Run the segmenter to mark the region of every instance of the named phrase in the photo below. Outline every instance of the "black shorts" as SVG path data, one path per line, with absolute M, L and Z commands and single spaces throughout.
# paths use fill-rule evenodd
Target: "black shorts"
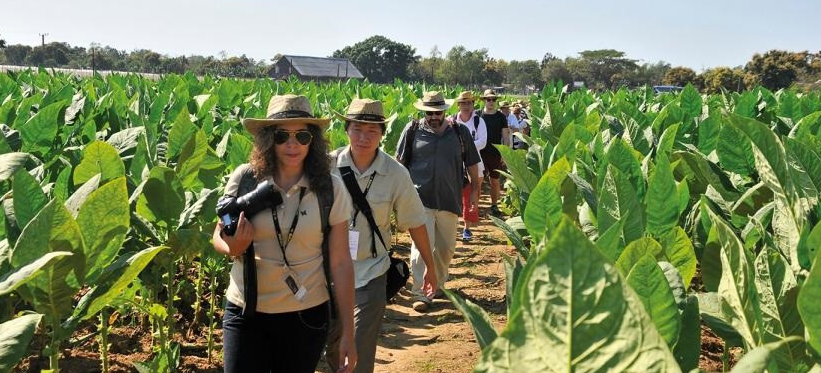
M 506 168 L 502 159 L 502 157 L 498 150 L 494 149 L 490 151 L 486 151 L 483 149 L 480 153 L 485 169 L 485 175 L 491 178 L 496 179 L 500 178 L 499 170 L 506 171 Z

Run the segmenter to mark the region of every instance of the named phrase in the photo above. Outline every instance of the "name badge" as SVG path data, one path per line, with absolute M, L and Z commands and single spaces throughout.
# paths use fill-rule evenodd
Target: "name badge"
M 355 230 L 349 230 L 348 237 L 349 235 L 349 249 L 352 260 L 356 260 L 358 256 L 358 252 L 359 240 L 360 232 Z

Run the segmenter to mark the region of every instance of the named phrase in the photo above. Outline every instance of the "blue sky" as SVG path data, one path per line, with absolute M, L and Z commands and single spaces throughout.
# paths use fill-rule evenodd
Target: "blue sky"
M 235 0 L 141 0 L 100 1 L 84 0 L 0 0 L 0 36 L 12 44 L 40 44 L 39 33 L 48 33 L 46 41 L 64 41 L 74 45 L 87 46 L 93 42 L 126 50 L 146 48 L 170 55 L 192 54 L 215 55 L 224 50 L 228 55 L 244 54 L 256 59 L 268 59 L 278 53 L 323 56 L 375 34 L 414 46 L 420 55 L 427 56 L 435 45 L 443 54 L 456 44 L 472 49 L 487 48 L 491 57 L 509 60 L 540 59 L 546 51 L 560 57 L 571 56 L 582 50 L 608 48 L 625 51 L 629 57 L 647 62 L 664 61 L 693 68 L 697 71 L 710 67 L 743 65 L 755 53 L 775 49 L 820 51 L 821 47 L 821 0 L 762 1 L 758 0 L 693 0 L 689 1 L 643 0 L 540 1 L 530 0 L 489 1 L 485 0 L 347 1 L 310 0 L 288 1 Z

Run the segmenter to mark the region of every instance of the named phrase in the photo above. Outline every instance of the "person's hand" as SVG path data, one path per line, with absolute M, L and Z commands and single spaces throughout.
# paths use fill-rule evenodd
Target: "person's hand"
M 337 371 L 337 373 L 352 373 L 355 369 L 358 357 L 354 341 L 353 330 L 348 332 L 343 332 L 339 344 L 339 357 L 338 366 L 340 367 Z
M 472 189 L 470 195 L 469 199 L 470 203 L 470 208 L 468 209 L 472 212 L 477 210 L 478 208 L 479 190 L 477 187 L 476 189 Z
M 434 270 L 430 270 L 426 267 L 424 275 L 424 280 L 423 289 L 422 289 L 424 293 L 429 299 L 433 299 L 435 297 L 435 293 L 438 287 L 437 278 Z
M 233 257 L 239 257 L 244 253 L 252 242 L 255 232 L 253 225 L 245 217 L 244 212 L 241 212 L 238 221 L 236 230 L 234 236 L 222 235 L 221 237 L 229 247 L 229 255 Z M 221 220 L 218 224 L 220 229 L 224 228 Z

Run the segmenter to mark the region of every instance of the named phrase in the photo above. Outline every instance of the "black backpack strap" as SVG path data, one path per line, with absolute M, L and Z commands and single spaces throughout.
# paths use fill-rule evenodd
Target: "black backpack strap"
M 323 269 L 326 279 L 326 285 L 329 296 L 329 308 L 328 310 L 330 318 L 335 318 L 336 305 L 333 290 L 330 266 L 329 241 L 329 236 L 331 228 L 329 221 L 330 212 L 334 202 L 333 191 L 329 193 L 315 193 L 319 207 L 323 239 L 321 248 L 323 259 Z M 332 179 L 327 185 L 333 185 Z
M 419 123 L 417 120 L 413 120 L 405 136 L 404 149 L 404 153 L 401 162 L 406 168 L 410 168 L 413 150 L 413 146 L 415 138 L 415 134 L 419 127 Z
M 254 243 L 252 242 L 243 254 L 243 296 L 246 304 L 241 314 L 245 317 L 250 317 L 254 315 L 256 310 L 258 293 Z M 242 171 L 237 193 L 237 198 L 254 190 L 258 182 L 251 167 L 247 165 L 243 165 L 239 167 L 245 167 Z
M 353 170 L 348 166 L 338 167 L 344 183 L 356 207 L 366 218 L 371 230 L 371 254 L 373 258 L 377 257 L 375 237 L 378 237 L 383 246 L 387 249 L 387 246 L 375 221 L 372 210 L 367 200 L 365 195 L 361 190 L 358 184 Z
M 478 130 L 479 123 L 481 118 L 477 115 L 474 115 L 473 118 L 474 129 L 477 130 Z

